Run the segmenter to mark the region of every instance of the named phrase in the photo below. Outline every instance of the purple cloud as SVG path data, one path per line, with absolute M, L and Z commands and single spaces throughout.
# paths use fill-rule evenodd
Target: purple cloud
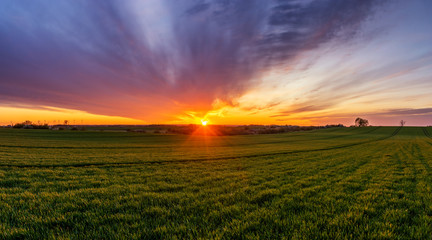
M 361 23 L 383 1 L 349 1 L 337 0 L 315 1 L 174 1 L 150 1 L 145 4 L 138 1 L 35 1 L 17 1 L 7 0 L 0 3 L 0 104 L 20 104 L 38 106 L 50 106 L 77 109 L 99 114 L 124 116 L 145 119 L 167 119 L 168 115 L 188 109 L 200 111 L 210 110 L 212 101 L 217 98 L 228 101 L 241 94 L 253 84 L 251 80 L 258 77 L 265 71 L 277 65 L 288 62 L 303 51 L 317 48 L 321 44 L 334 39 L 344 40 L 353 36 Z M 151 15 L 152 9 L 161 9 L 165 16 Z

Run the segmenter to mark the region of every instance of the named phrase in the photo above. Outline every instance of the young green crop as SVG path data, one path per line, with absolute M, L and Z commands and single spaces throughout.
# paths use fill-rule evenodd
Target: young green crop
M 282 134 L 213 137 L 174 135 L 157 135 L 128 132 L 97 132 L 0 129 L 0 238 L 56 239 L 61 238 L 88 239 L 257 239 L 426 239 L 432 236 L 432 141 L 430 128 L 367 127 L 328 129 Z

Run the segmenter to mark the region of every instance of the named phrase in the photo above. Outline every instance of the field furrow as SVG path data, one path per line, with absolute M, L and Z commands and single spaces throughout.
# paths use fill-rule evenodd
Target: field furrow
M 405 239 L 428 239 L 432 234 L 432 145 L 426 128 L 374 127 L 326 129 L 285 134 L 217 137 L 120 133 L 57 132 L 0 130 L 0 239 L 54 239 L 61 238 L 114 239 L 118 238 L 139 239 Z

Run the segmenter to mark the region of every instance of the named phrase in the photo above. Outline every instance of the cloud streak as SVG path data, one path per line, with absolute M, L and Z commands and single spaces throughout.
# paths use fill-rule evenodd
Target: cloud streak
M 413 115 L 417 115 L 432 114 L 432 108 L 420 108 L 418 109 L 393 109 L 380 113 L 375 113 L 378 115 L 394 115 L 401 116 L 406 115 L 410 116 Z
M 332 40 L 344 41 L 354 35 L 362 23 L 382 1 L 365 0 L 361 1 L 328 0 L 318 1 L 223 1 L 219 0 L 207 1 L 122 1 L 19 1 L 5 0 L 0 3 L 0 104 L 17 104 L 77 109 L 93 113 L 138 118 L 151 121 L 164 120 L 185 111 L 209 111 L 215 98 L 228 102 L 246 91 L 265 72 L 280 65 L 288 63 L 304 51 L 315 49 L 322 44 Z

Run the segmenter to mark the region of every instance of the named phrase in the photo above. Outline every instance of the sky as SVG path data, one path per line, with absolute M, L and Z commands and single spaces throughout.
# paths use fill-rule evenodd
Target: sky
M 247 124 L 312 125 L 339 124 L 352 125 L 357 117 L 367 118 L 372 125 L 398 125 L 402 118 L 409 125 L 432 125 L 432 1 L 428 0 L 230 0 L 94 0 L 55 1 L 45 0 L 2 0 L 0 4 L 0 125 L 26 121 L 56 123 L 66 120 L 78 124 L 179 124 L 200 123 L 203 118 L 211 124 Z

